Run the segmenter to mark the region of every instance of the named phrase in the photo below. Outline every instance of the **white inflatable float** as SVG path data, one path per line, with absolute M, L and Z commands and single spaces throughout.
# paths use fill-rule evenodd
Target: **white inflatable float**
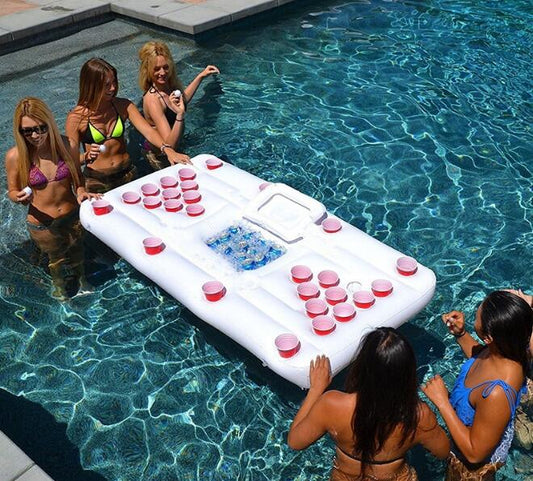
M 211 155 L 200 155 L 192 159 L 193 167 L 171 166 L 106 193 L 103 201 L 83 202 L 80 213 L 83 226 L 202 319 L 232 338 L 260 359 L 264 365 L 300 387 L 309 387 L 308 363 L 320 353 L 330 357 L 333 375 L 350 363 L 364 334 L 370 329 L 380 326 L 397 327 L 419 312 L 431 300 L 435 287 L 435 277 L 432 271 L 327 212 L 321 203 L 283 184 L 271 184 Z

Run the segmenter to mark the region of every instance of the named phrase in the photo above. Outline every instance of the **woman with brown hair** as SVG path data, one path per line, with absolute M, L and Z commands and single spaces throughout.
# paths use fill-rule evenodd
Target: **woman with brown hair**
M 419 397 L 414 351 L 406 338 L 394 329 L 382 327 L 370 332 L 363 340 L 359 351 L 352 364 L 346 380 L 345 392 L 333 390 L 325 392 L 331 380 L 329 358 L 319 355 L 310 366 L 310 389 L 291 426 L 288 437 L 288 445 L 294 449 L 305 449 L 327 432 L 333 439 L 336 445 L 336 452 L 330 477 L 330 481 L 414 481 L 418 480 L 416 471 L 406 463 L 407 450 L 420 443 L 439 459 L 445 459 L 449 452 L 449 441 L 443 429 L 438 425 L 435 415 Z
M 189 163 L 189 157 L 178 153 L 150 126 L 136 107 L 130 100 L 117 97 L 118 89 L 117 70 L 111 65 L 101 58 L 92 58 L 83 65 L 80 74 L 80 89 L 78 102 L 75 108 L 68 114 L 66 124 L 66 133 L 78 146 L 81 142 L 84 147 L 83 161 L 86 165 L 84 172 L 86 180 L 86 186 L 89 191 L 102 193 L 131 181 L 135 178 L 136 172 L 126 148 L 125 133 L 126 120 L 130 120 L 134 127 L 165 155 L 171 164 L 180 163 Z
M 23 99 L 17 104 L 13 118 L 13 131 L 16 145 L 7 152 L 5 160 L 9 199 L 16 203 L 28 205 L 27 226 L 31 237 L 40 249 L 48 255 L 50 273 L 54 284 L 53 295 L 62 299 L 66 297 L 65 276 L 72 273 L 76 278 L 81 289 L 87 288 L 84 273 L 82 239 L 83 230 L 78 217 L 78 206 L 83 200 L 97 196 L 87 193 L 83 185 L 83 179 L 77 159 L 78 155 L 77 146 L 60 134 L 52 113 L 46 104 L 40 99 L 28 97 Z
M 165 43 L 157 41 L 150 41 L 143 45 L 138 53 L 141 63 L 139 74 L 139 84 L 143 93 L 143 112 L 147 120 L 166 142 L 176 149 L 184 133 L 186 108 L 203 80 L 208 76 L 219 73 L 218 68 L 210 64 L 185 88 L 177 75 L 175 65 L 170 50 Z M 154 169 L 158 170 L 168 165 L 168 162 L 147 140 L 143 146 L 143 152 Z

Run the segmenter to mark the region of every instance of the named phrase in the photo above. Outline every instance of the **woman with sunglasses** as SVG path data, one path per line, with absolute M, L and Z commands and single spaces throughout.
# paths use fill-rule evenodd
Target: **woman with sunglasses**
M 78 146 L 83 143 L 84 151 L 82 161 L 86 164 L 84 172 L 87 191 L 102 193 L 131 181 L 137 175 L 127 150 L 125 131 L 127 119 L 145 137 L 167 157 L 170 164 L 190 162 L 188 156 L 176 152 L 169 144 L 165 143 L 157 131 L 153 129 L 130 100 L 117 97 L 118 89 L 117 70 L 111 65 L 101 58 L 92 58 L 83 65 L 80 74 L 80 86 L 78 104 L 68 115 L 66 123 L 66 133 Z
M 67 296 L 65 286 L 67 276 L 74 276 L 82 290 L 87 288 L 84 273 L 82 239 L 83 230 L 78 218 L 78 206 L 83 200 L 97 196 L 87 193 L 83 184 L 83 179 L 77 159 L 78 155 L 76 146 L 69 143 L 67 137 L 61 136 L 51 111 L 42 100 L 30 96 L 21 100 L 16 107 L 13 119 L 13 131 L 16 145 L 7 152 L 5 160 L 9 199 L 16 203 L 28 205 L 27 224 L 30 236 L 39 248 L 48 255 L 50 273 L 54 286 L 53 295 L 63 300 Z
M 176 68 L 169 48 L 165 43 L 157 41 L 149 41 L 140 48 L 139 55 L 141 62 L 139 74 L 139 85 L 143 92 L 143 112 L 147 120 L 166 142 L 174 148 L 178 146 L 184 132 L 186 108 L 203 80 L 209 76 L 220 73 L 216 66 L 210 65 L 200 72 L 188 86 L 184 87 L 176 72 Z M 146 140 L 143 146 L 143 153 L 154 170 L 158 170 L 169 165 L 167 159 Z

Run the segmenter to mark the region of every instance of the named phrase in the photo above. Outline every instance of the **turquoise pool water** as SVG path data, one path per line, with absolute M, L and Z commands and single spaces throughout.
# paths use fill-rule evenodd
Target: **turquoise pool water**
M 117 67 L 122 95 L 138 100 L 136 51 L 154 35 L 171 43 L 186 81 L 207 63 L 215 63 L 222 72 L 217 81 L 207 81 L 190 108 L 186 146 L 189 154 L 215 153 L 269 181 L 284 182 L 322 201 L 331 211 L 384 242 L 415 257 L 435 271 L 438 281 L 436 297 L 421 314 L 401 329 L 415 345 L 422 377 L 439 372 L 450 386 L 463 359 L 440 322 L 439 314 L 454 307 L 467 310 L 471 327 L 474 308 L 488 291 L 504 286 L 531 287 L 532 219 L 533 96 L 532 48 L 533 14 L 530 1 L 406 1 L 302 2 L 279 15 L 246 23 L 196 43 L 141 27 L 125 42 L 97 47 L 2 84 L 3 101 L 0 105 L 0 152 L 11 146 L 11 114 L 19 97 L 38 94 L 52 106 L 61 125 L 77 97 L 79 66 L 92 55 L 103 56 Z M 1 270 L 0 387 L 39 403 L 67 428 L 68 437 L 80 448 L 82 465 L 114 481 L 221 480 L 318 480 L 327 477 L 333 451 L 327 438 L 300 454 L 286 447 L 286 433 L 303 393 L 260 366 L 253 356 L 202 322 L 123 261 L 101 254 L 98 246 L 89 247 L 88 270 L 97 292 L 62 306 L 49 297 L 50 279 L 30 259 L 23 211 L 4 198 L 0 202 L 4 227 L 0 234 L 0 262 Z M 515 448 L 499 480 L 518 480 L 533 471 L 530 455 Z M 422 481 L 442 479 L 443 465 L 417 450 L 411 459 Z M 122 24 L 117 21 L 100 27 L 111 30 Z

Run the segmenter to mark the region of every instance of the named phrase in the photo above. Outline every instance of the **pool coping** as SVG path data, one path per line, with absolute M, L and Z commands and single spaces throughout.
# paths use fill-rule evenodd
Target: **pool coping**
M 3 481 L 53 481 L 51 477 L 47 474 L 10 439 L 0 430 L 0 479 Z
M 88 25 L 93 25 L 111 20 L 117 16 L 123 16 L 176 31 L 186 35 L 194 36 L 266 11 L 275 9 L 297 0 L 156 0 L 152 2 L 141 0 L 12 0 L 0 15 L 0 55 L 67 35 L 84 28 Z

